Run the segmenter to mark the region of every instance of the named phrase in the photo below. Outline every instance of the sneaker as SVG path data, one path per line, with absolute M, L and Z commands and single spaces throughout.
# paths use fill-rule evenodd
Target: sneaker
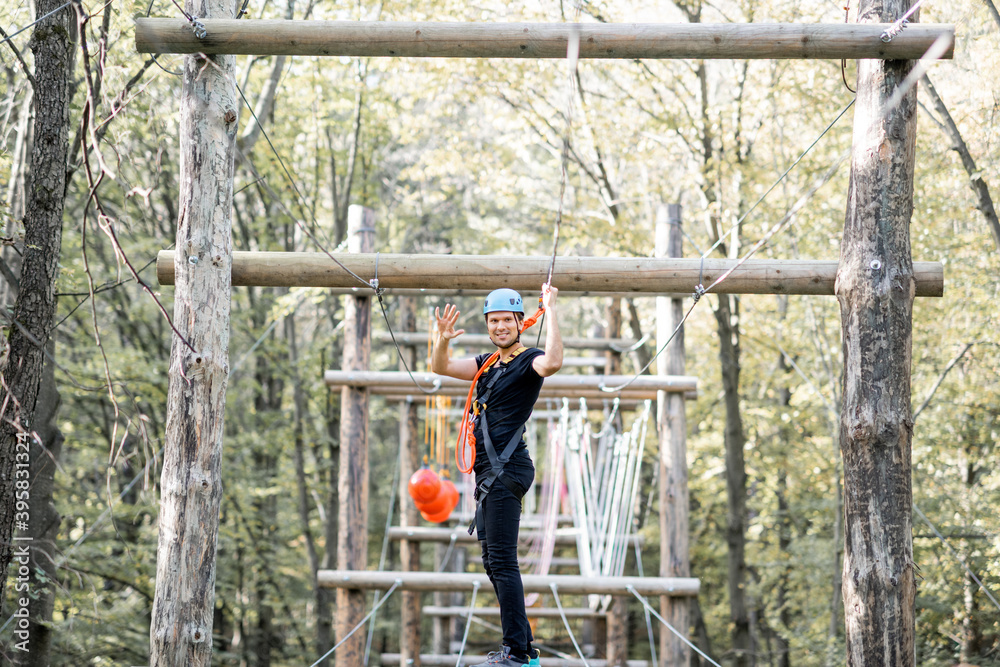
M 533 654 L 529 661 L 528 667 L 540 667 L 540 651 L 537 649 L 532 649 Z
M 513 658 L 509 655 L 510 651 L 510 647 L 502 644 L 499 650 L 489 653 L 485 662 L 479 664 L 472 667 L 529 667 L 529 663 Z

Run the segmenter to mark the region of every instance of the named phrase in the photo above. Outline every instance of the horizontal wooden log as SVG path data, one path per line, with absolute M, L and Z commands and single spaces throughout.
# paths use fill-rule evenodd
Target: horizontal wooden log
M 540 662 L 540 667 L 608 667 L 606 660 L 589 658 L 585 661 L 578 658 L 557 658 L 541 657 Z M 453 655 L 420 654 L 420 664 L 426 667 L 455 667 L 458 657 Z M 480 664 L 486 662 L 486 656 L 480 655 L 463 655 L 460 664 L 464 666 Z M 400 653 L 382 653 L 381 658 L 382 665 L 400 664 Z M 644 660 L 627 660 L 625 664 L 629 667 L 649 667 L 649 662 Z
M 655 391 L 665 391 L 669 393 L 680 393 L 697 390 L 697 378 L 687 376 L 642 375 L 638 376 L 614 375 L 584 375 L 556 374 L 545 379 L 542 390 L 548 393 L 591 391 L 598 396 L 613 397 L 616 393 L 630 398 L 634 394 L 651 393 L 651 398 L 655 398 Z M 459 395 L 466 395 L 470 386 L 470 382 L 426 372 L 415 372 L 411 375 L 405 371 L 355 371 L 329 370 L 324 373 L 325 383 L 331 387 L 366 387 L 374 391 L 381 389 L 393 394 L 408 390 L 417 391 L 414 382 L 426 389 L 448 390 L 457 391 Z M 631 381 L 630 386 L 618 392 L 605 392 L 605 388 L 619 386 Z
M 475 535 L 469 535 L 465 525 L 455 528 L 446 528 L 421 526 L 417 527 L 407 527 L 393 526 L 389 528 L 388 533 L 389 539 L 396 541 L 404 540 L 420 542 L 450 543 L 453 537 L 458 544 L 479 544 Z M 557 529 L 554 539 L 557 546 L 575 545 L 577 541 L 576 535 L 572 533 L 572 529 Z M 522 544 L 539 537 L 540 533 L 533 531 L 521 531 L 519 537 Z M 628 543 L 631 548 L 637 544 L 641 547 L 646 543 L 643 535 L 629 535 Z
M 625 338 L 592 338 L 567 336 L 562 339 L 564 349 L 596 350 L 602 351 L 607 350 L 623 352 L 635 344 L 636 340 Z M 394 332 L 396 342 L 400 345 L 414 345 L 426 350 L 428 340 L 428 332 Z M 487 334 L 477 334 L 467 333 L 452 341 L 453 346 L 464 346 L 487 347 L 491 345 L 490 339 Z M 393 338 L 388 332 L 380 331 L 373 334 L 373 340 L 382 343 L 391 343 Z M 599 360 L 603 363 L 603 357 L 594 357 Z
M 827 24 L 707 23 L 650 24 L 636 23 L 508 23 L 364 22 L 317 20 L 270 20 L 202 19 L 207 35 L 199 40 L 186 20 L 178 18 L 136 18 L 135 47 L 141 53 L 182 53 L 372 57 L 546 58 L 565 58 L 571 33 L 578 31 L 580 59 L 830 59 L 919 59 L 940 35 L 947 35 L 954 43 L 954 25 L 912 23 L 888 43 L 880 39 L 889 24 L 831 23 Z M 944 57 L 953 57 L 953 45 Z
M 501 286 L 535 295 L 547 278 L 551 256 L 507 256 L 380 254 L 345 253 L 333 255 L 346 267 L 366 280 L 376 279 L 375 265 L 377 260 L 379 286 L 386 289 L 399 288 L 453 289 L 458 288 L 491 289 Z M 601 257 L 558 257 L 555 262 L 553 283 L 563 292 L 607 291 L 634 294 L 656 294 L 693 293 L 699 281 L 706 286 L 737 264 L 736 260 L 718 259 L 632 258 Z M 362 293 L 368 289 L 323 253 L 234 252 L 232 267 L 232 285 L 239 286 L 359 287 Z M 713 292 L 736 294 L 778 294 L 833 295 L 838 261 L 790 260 L 751 260 L 737 267 Z M 938 262 L 913 262 L 916 296 L 942 296 L 944 285 L 943 265 Z M 157 256 L 157 276 L 162 286 L 174 283 L 173 250 L 163 250 Z
M 571 575 L 543 575 L 523 574 L 522 579 L 525 593 L 551 593 L 550 585 L 555 584 L 560 595 L 630 595 L 629 586 L 643 596 L 671 596 L 675 597 L 696 596 L 699 590 L 699 579 L 693 578 L 632 577 L 628 576 L 610 577 Z M 399 589 L 405 591 L 436 592 L 470 592 L 478 582 L 481 590 L 489 590 L 492 585 L 485 573 L 449 573 L 427 572 L 318 570 L 317 581 L 320 587 L 356 590 L 387 590 L 399 581 Z
M 492 289 L 464 289 L 448 288 L 426 289 L 412 289 L 392 288 L 391 295 L 397 297 L 411 296 L 416 297 L 441 297 L 450 298 L 469 297 L 481 299 L 490 293 Z M 691 293 L 646 294 L 631 292 L 596 290 L 575 290 L 571 288 L 563 288 L 560 293 L 577 297 L 610 298 L 636 298 L 662 296 L 670 298 L 685 298 L 690 297 Z M 365 296 L 366 288 L 326 288 L 329 294 L 336 295 L 346 295 Z M 366 293 L 371 293 L 370 288 Z
M 540 396 L 539 403 L 559 402 L 563 398 L 569 398 L 572 402 L 579 398 L 585 398 L 589 403 L 589 410 L 602 410 L 605 403 L 609 409 L 614 398 L 583 396 L 566 397 L 552 395 L 554 396 Z M 410 390 L 405 393 L 378 395 L 382 400 L 400 402 L 411 402 L 424 403 L 425 395 L 415 390 Z M 619 410 L 626 411 L 634 410 L 643 408 L 645 400 L 653 400 L 651 399 L 619 398 Z M 694 401 L 698 398 L 697 392 L 685 392 L 684 396 L 686 400 Z M 545 414 L 536 417 L 539 419 L 548 418 Z M 534 411 L 531 418 L 536 418 Z
M 446 617 L 461 617 L 465 618 L 469 616 L 469 606 L 453 606 L 449 607 L 428 605 L 422 608 L 422 613 L 427 616 Z M 564 607 L 563 610 L 567 618 L 598 618 L 606 616 L 605 612 L 588 608 Z M 560 612 L 558 608 L 527 607 L 526 611 L 529 618 L 560 618 Z M 476 607 L 473 614 L 477 617 L 490 618 L 499 617 L 500 613 L 499 607 Z
M 565 397 L 573 401 L 581 398 L 591 401 L 597 401 L 605 399 L 635 402 L 646 400 L 653 400 L 657 397 L 655 390 L 649 390 L 610 392 L 605 393 L 598 390 L 576 389 L 548 389 L 543 388 L 539 395 L 539 400 L 560 400 Z M 384 396 L 386 400 L 399 400 L 407 398 L 417 398 L 427 395 L 422 393 L 412 385 L 407 386 L 389 387 L 377 387 L 369 388 L 369 394 L 375 396 Z M 453 387 L 443 388 L 431 395 L 438 396 L 447 396 L 464 401 L 468 391 Z M 696 392 L 689 393 L 696 396 Z M 686 391 L 685 397 L 689 396 Z

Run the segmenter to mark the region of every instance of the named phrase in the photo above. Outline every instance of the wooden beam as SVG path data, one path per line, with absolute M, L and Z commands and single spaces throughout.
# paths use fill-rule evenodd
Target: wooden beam
M 679 23 L 675 24 L 605 23 L 572 24 L 558 23 L 365 22 L 317 20 L 248 20 L 226 19 L 202 20 L 207 34 L 202 40 L 195 36 L 188 21 L 178 18 L 136 18 L 135 47 L 141 53 L 182 53 L 372 57 L 548 58 L 566 58 L 569 35 L 578 30 L 580 59 L 827 59 L 919 59 L 942 33 L 954 41 L 954 25 L 912 24 L 887 43 L 880 38 L 890 24 Z M 952 58 L 953 46 L 944 57 Z
M 457 544 L 479 544 L 475 535 L 469 535 L 464 525 L 454 528 L 428 527 L 403 527 L 393 526 L 388 529 L 389 539 L 396 541 L 405 539 L 418 542 L 433 542 L 446 543 L 451 542 L 453 538 Z M 576 534 L 572 532 L 556 529 L 555 544 L 560 546 L 577 545 Z M 540 536 L 537 531 L 522 531 L 519 536 L 520 542 L 527 542 Z M 646 543 L 642 535 L 630 535 L 628 541 L 630 547 L 634 547 L 638 542 L 639 547 Z
M 585 661 L 578 658 L 559 658 L 541 657 L 540 662 L 540 667 L 609 667 L 609 662 L 604 659 L 589 658 Z M 457 658 L 453 655 L 433 654 L 420 654 L 420 664 L 424 667 L 455 667 Z M 462 655 L 459 665 L 467 666 L 485 663 L 487 656 L 479 655 Z M 381 658 L 381 664 L 385 665 L 392 664 L 401 664 L 399 653 L 382 653 Z M 644 660 L 628 660 L 623 664 L 627 667 L 650 667 L 649 662 Z
M 377 278 L 381 288 L 472 289 L 494 289 L 499 285 L 535 294 L 547 277 L 551 256 L 427 255 L 377 253 L 333 254 L 346 267 L 366 280 Z M 583 291 L 660 294 L 693 293 L 699 281 L 706 286 L 737 264 L 736 260 L 706 258 L 703 262 L 698 259 L 590 257 L 557 257 L 554 269 L 554 284 L 563 292 Z M 234 252 L 231 278 L 234 286 L 268 286 L 359 287 L 361 291 L 370 290 L 323 253 L 258 252 Z M 751 260 L 737 267 L 713 292 L 739 294 L 780 294 L 833 295 L 838 262 L 806 260 Z M 917 296 L 942 296 L 944 284 L 943 264 L 936 262 L 913 262 Z M 174 284 L 174 250 L 164 250 L 157 255 L 157 276 L 162 285 Z
M 689 503 L 685 400 L 681 396 L 663 393 L 659 397 L 657 414 L 659 449 L 658 463 L 660 522 L 660 576 L 690 576 L 689 535 Z M 657 358 L 657 373 L 685 373 L 685 350 L 684 311 L 682 299 L 657 298 L 657 346 L 662 345 L 673 332 L 677 331 L 667 350 Z M 654 234 L 657 256 L 681 257 L 683 253 L 683 232 L 680 204 L 658 207 Z M 691 661 L 690 648 L 673 633 L 660 633 L 660 664 L 665 665 L 688 665 Z M 689 627 L 689 601 L 664 596 L 660 601 L 661 614 L 674 627 Z
M 419 591 L 470 592 L 477 582 L 481 590 L 489 590 L 492 585 L 485 573 L 453 573 L 356 570 L 352 571 L 330 570 L 318 570 L 317 575 L 318 586 L 351 590 L 388 590 L 397 582 L 401 591 Z M 634 577 L 629 576 L 609 577 L 599 577 L 576 575 L 543 575 L 521 574 L 525 593 L 551 593 L 550 585 L 555 584 L 560 595 L 618 594 L 630 595 L 629 586 L 642 596 L 666 595 L 681 596 L 697 596 L 700 586 L 699 579 L 691 578 Z
M 428 605 L 423 608 L 423 614 L 429 616 L 457 616 L 465 618 L 469 617 L 469 606 L 444 606 Z M 607 615 L 604 611 L 593 610 L 588 607 L 582 608 L 562 608 L 567 618 L 598 618 Z M 560 610 L 556 608 L 527 607 L 526 611 L 529 618 L 560 618 Z M 473 614 L 477 617 L 500 617 L 500 607 L 476 607 Z
M 404 394 L 390 394 L 380 395 L 384 400 L 389 401 L 424 403 L 425 396 L 412 390 Z M 606 409 L 610 409 L 613 399 L 590 399 L 585 397 L 588 401 L 588 412 L 602 412 Z M 641 408 L 646 399 L 619 399 L 619 410 L 626 411 Z M 531 418 L 541 420 L 550 418 L 559 419 L 558 410 L 550 410 L 546 407 L 532 412 Z M 453 408 L 448 417 L 454 419 L 461 419 L 461 406 L 455 408 L 453 403 Z M 685 400 L 698 400 L 697 392 L 684 392 Z M 549 403 L 562 399 L 550 397 L 540 397 L 539 402 L 544 402 L 547 407 Z M 575 398 L 570 400 L 575 402 Z
M 420 402 L 399 403 L 399 433 L 400 441 L 399 464 L 399 480 L 408 480 L 420 466 L 420 426 L 418 415 Z M 421 642 L 421 595 L 415 592 L 402 592 L 401 597 L 400 632 L 399 643 L 403 664 L 418 667 Z M 417 526 L 420 522 L 419 512 L 408 492 L 408 485 L 399 483 L 400 526 Z M 399 547 L 399 560 L 403 571 L 420 571 L 420 543 L 401 540 Z M 416 299 L 407 297 L 398 300 L 398 319 L 401 328 L 409 333 L 417 330 Z M 400 351 L 400 369 L 415 368 L 419 353 L 425 345 L 403 345 Z
M 627 338 L 609 338 L 603 337 L 597 338 L 575 337 L 563 337 L 563 347 L 567 349 L 624 351 L 635 344 L 636 340 Z M 479 334 L 465 333 L 451 342 L 452 347 L 488 347 L 492 345 L 488 334 Z M 428 340 L 428 332 L 409 333 L 405 332 L 394 332 L 396 342 L 400 345 L 416 345 L 426 349 Z M 380 343 L 392 343 L 392 336 L 387 332 L 378 332 L 373 334 L 373 339 Z M 593 357 L 602 362 L 603 358 Z M 559 289 L 561 294 L 565 293 L 563 289 Z M 564 358 L 564 366 L 567 364 Z
M 656 392 L 683 393 L 697 390 L 697 378 L 686 376 L 642 375 L 637 377 L 621 375 L 611 376 L 558 374 L 545 379 L 540 397 L 559 396 L 569 396 L 591 398 L 656 398 Z M 327 370 L 323 376 L 328 387 L 367 387 L 374 393 L 383 393 L 392 395 L 421 392 L 412 382 L 428 390 L 433 388 L 438 395 L 467 396 L 470 382 L 425 372 L 416 372 L 411 375 L 404 371 L 379 371 Z M 605 391 L 604 387 L 617 387 L 631 381 L 630 386 L 615 392 Z
M 362 569 L 367 565 L 369 476 L 369 392 L 364 386 L 346 385 L 342 386 L 338 483 L 339 514 L 338 519 L 337 564 L 343 570 Z M 342 365 L 349 372 L 365 372 L 370 363 L 371 298 L 366 296 L 345 297 Z M 372 252 L 375 244 L 374 210 L 353 204 L 348 210 L 348 248 L 354 252 Z M 354 589 L 338 590 L 335 623 L 337 637 L 346 637 L 365 615 L 365 596 Z M 361 663 L 365 651 L 364 637 L 359 633 L 346 640 L 334 657 L 337 667 L 350 667 Z
M 492 291 L 491 289 L 471 289 L 449 288 L 425 289 L 414 289 L 392 288 L 391 295 L 397 297 L 409 296 L 438 297 L 470 297 L 482 299 Z M 575 290 L 571 288 L 561 288 L 560 293 L 564 295 L 571 295 L 575 297 L 583 297 L 606 298 L 610 297 L 625 298 L 636 298 L 646 296 L 642 293 L 626 292 L 615 292 L 599 290 Z M 326 288 L 331 295 L 354 294 L 367 290 L 359 285 L 359 288 Z M 672 293 L 668 294 L 656 294 L 676 298 L 685 298 L 692 295 L 689 293 Z

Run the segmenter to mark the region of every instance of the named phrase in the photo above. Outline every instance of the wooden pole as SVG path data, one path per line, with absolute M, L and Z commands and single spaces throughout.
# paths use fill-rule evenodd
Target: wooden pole
M 606 310 L 607 316 L 607 320 L 606 333 L 609 338 L 620 338 L 622 319 L 621 311 L 622 303 L 620 297 L 615 297 L 610 299 Z M 613 375 L 621 373 L 621 350 L 608 349 L 605 353 L 604 375 Z
M 525 593 L 551 593 L 550 585 L 554 583 L 560 595 L 631 595 L 630 588 L 642 596 L 656 595 L 695 596 L 699 590 L 699 579 L 690 578 L 632 577 L 600 577 L 577 575 L 537 575 L 523 574 L 522 579 Z M 319 570 L 318 575 L 319 585 L 325 587 L 360 590 L 387 590 L 399 581 L 399 590 L 459 592 L 471 592 L 475 583 L 479 582 L 480 590 L 487 590 L 491 585 L 485 573 L 392 572 L 388 571 L 341 571 Z
M 366 567 L 368 538 L 367 529 L 369 471 L 368 458 L 368 390 L 361 386 L 342 386 L 340 438 L 340 460 L 338 486 L 339 506 L 338 521 L 339 529 L 337 551 L 339 568 L 360 570 Z M 348 296 L 345 301 L 343 367 L 346 372 L 363 371 L 369 367 L 370 354 L 371 298 L 364 296 Z M 374 247 L 374 211 L 353 204 L 348 211 L 348 248 L 355 252 L 371 252 Z M 360 590 L 342 589 L 337 593 L 336 635 L 340 642 L 365 616 L 365 596 Z M 337 667 L 351 667 L 363 663 L 365 632 L 356 632 L 334 653 Z
M 910 88 L 896 108 L 884 109 L 911 70 L 912 63 L 903 61 L 859 61 L 850 186 L 837 282 L 842 324 L 842 343 L 844 360 L 840 438 L 844 467 L 845 550 L 842 579 L 846 625 L 847 666 L 909 667 L 915 663 L 915 570 L 912 545 L 911 442 L 912 438 L 911 383 L 912 310 L 915 288 L 909 233 L 912 214 L 917 112 L 917 87 Z M 861 0 L 857 14 L 867 20 L 894 21 L 910 8 L 909 0 Z
M 887 44 L 879 38 L 888 25 L 723 23 L 634 24 L 499 23 L 367 22 L 303 20 L 203 20 L 208 35 L 200 39 L 194 35 L 188 21 L 178 18 L 137 18 L 135 34 L 136 50 L 145 53 L 228 53 L 250 55 L 290 55 L 358 57 L 562 58 L 566 57 L 568 40 L 573 30 L 579 33 L 579 57 L 593 59 L 781 59 L 800 58 L 833 60 L 870 58 L 919 59 L 941 33 L 954 37 L 953 25 L 912 25 Z
M 478 544 L 475 535 L 469 535 L 464 526 L 449 528 L 423 526 L 412 528 L 390 527 L 388 533 L 389 539 L 394 540 L 410 539 L 414 541 L 448 543 L 454 538 L 457 544 L 467 545 Z M 577 545 L 577 539 L 575 531 L 561 531 L 557 529 L 554 539 L 557 546 Z M 519 538 L 523 544 L 542 536 L 536 531 L 520 531 Z M 640 535 L 630 535 L 628 542 L 630 548 L 634 548 L 635 544 L 644 545 L 646 540 Z
M 606 659 L 608 667 L 626 667 L 627 663 L 629 645 L 628 640 L 628 625 L 627 600 L 633 596 L 613 596 L 611 604 L 606 617 Z
M 541 657 L 539 667 L 609 667 L 606 660 L 589 658 L 585 661 L 578 658 L 548 657 Z M 455 667 L 457 662 L 455 656 L 450 654 L 446 655 L 424 654 L 421 658 L 422 664 L 428 667 Z M 460 663 L 463 667 L 467 667 L 484 663 L 486 656 L 463 654 Z M 382 653 L 381 658 L 381 665 L 406 664 L 400 662 L 400 654 L 390 653 Z M 626 662 L 627 667 L 649 667 L 648 662 L 643 660 L 630 660 Z
M 688 471 L 686 451 L 686 417 L 684 397 L 663 393 L 658 401 L 658 420 L 660 444 L 659 498 L 660 504 L 661 550 L 660 577 L 690 577 L 688 541 Z M 678 203 L 659 207 L 657 211 L 655 238 L 657 256 L 681 257 L 683 253 L 681 208 Z M 657 344 L 662 345 L 680 324 L 684 315 L 683 301 L 679 299 L 657 298 Z M 691 651 L 687 644 L 675 635 L 661 628 L 659 662 L 663 667 L 689 664 Z M 683 372 L 685 367 L 684 330 L 681 326 L 668 347 L 657 360 L 659 373 Z M 668 622 L 686 637 L 689 633 L 689 601 L 663 597 L 661 601 L 661 613 Z
M 564 615 L 569 619 L 594 618 L 606 616 L 606 612 L 592 609 L 588 607 L 575 608 L 571 607 L 564 607 L 560 609 L 556 607 L 526 607 L 527 618 L 536 618 L 559 619 Z M 439 606 L 429 605 L 422 608 L 423 614 L 427 616 L 441 616 L 466 618 L 470 615 L 470 609 L 468 605 L 456 606 Z M 500 616 L 500 607 L 477 607 L 471 611 L 473 616 L 480 618 L 496 618 Z
M 400 526 L 405 527 L 419 525 L 419 513 L 410 496 L 406 482 L 420 466 L 418 404 L 412 400 L 400 403 Z M 402 594 L 400 640 L 401 664 L 416 667 L 420 667 L 421 626 L 421 594 L 405 590 Z M 400 542 L 400 558 L 403 571 L 420 571 L 420 544 L 405 539 Z M 404 331 L 415 332 L 417 328 L 415 298 L 399 298 L 399 325 Z M 413 344 L 401 347 L 401 353 L 410 369 L 416 369 L 417 349 Z M 402 360 L 399 369 L 404 370 Z
M 630 381 L 632 382 L 619 393 L 661 391 L 682 393 L 697 390 L 697 378 L 688 376 L 652 375 L 633 376 L 621 375 L 557 375 L 545 379 L 543 389 L 551 392 L 585 390 L 600 392 L 604 388 L 613 388 Z M 408 388 L 411 392 L 419 392 L 413 381 L 428 390 L 437 387 L 441 389 L 454 389 L 467 393 L 470 382 L 426 372 L 415 372 L 411 375 L 404 371 L 382 371 L 350 370 L 329 370 L 323 375 L 328 386 L 381 387 L 398 391 L 399 387 Z M 614 397 L 615 393 L 606 391 L 605 396 Z
M 477 289 L 487 290 L 499 283 L 526 293 L 535 292 L 546 278 L 551 258 L 538 256 L 417 255 L 410 254 L 333 254 L 343 265 L 365 280 L 375 278 L 377 260 L 379 287 L 433 290 Z M 735 265 L 737 260 L 707 258 L 703 261 L 695 259 L 587 257 L 557 257 L 554 274 L 560 277 L 560 292 L 607 292 L 629 294 L 692 294 L 700 281 L 706 286 Z M 339 287 L 356 288 L 369 294 L 374 293 L 323 253 L 238 252 L 233 255 L 233 285 Z M 838 263 L 834 261 L 795 260 L 751 260 L 741 265 L 712 291 L 717 293 L 833 295 Z M 942 296 L 944 287 L 943 265 L 937 262 L 914 263 L 917 296 Z M 164 250 L 157 255 L 157 276 L 162 285 L 174 284 L 174 251 Z
M 636 340 L 627 338 L 590 338 L 569 336 L 563 338 L 563 347 L 567 349 L 600 350 L 607 350 L 621 352 L 635 344 Z M 491 343 L 488 334 L 475 334 L 467 333 L 452 341 L 452 345 L 478 348 L 489 347 Z M 428 333 L 424 332 L 413 333 L 401 332 L 393 332 L 398 345 L 425 345 L 428 338 Z M 388 332 L 375 332 L 372 337 L 376 342 L 392 344 L 392 338 Z M 564 368 L 567 364 L 564 357 Z M 565 293 L 560 288 L 560 294 Z
M 234 58 L 230 56 L 192 56 L 184 58 L 181 102 L 179 219 L 176 240 L 175 274 L 178 280 L 174 301 L 174 322 L 181 337 L 172 337 L 160 504 L 156 587 L 150 627 L 150 665 L 158 667 L 206 666 L 211 665 L 217 545 L 222 488 L 221 469 L 225 401 L 229 373 L 230 287 L 232 247 L 231 223 L 237 111 L 240 107 L 234 83 Z M 188 0 L 186 10 L 199 16 L 232 16 L 236 8 L 234 0 Z

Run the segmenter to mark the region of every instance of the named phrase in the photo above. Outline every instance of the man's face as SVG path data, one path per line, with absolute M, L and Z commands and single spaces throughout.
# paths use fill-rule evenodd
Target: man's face
M 519 323 L 514 313 L 507 311 L 498 311 L 487 314 L 487 325 L 490 338 L 495 346 L 502 349 L 506 349 L 517 342 L 519 333 Z

